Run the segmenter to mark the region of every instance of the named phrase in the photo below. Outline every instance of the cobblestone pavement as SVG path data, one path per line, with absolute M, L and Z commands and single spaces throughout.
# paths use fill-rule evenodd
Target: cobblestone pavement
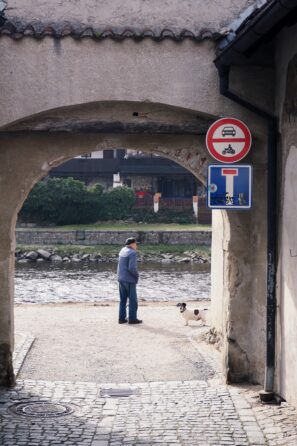
M 254 386 L 224 386 L 220 372 L 220 354 L 201 340 L 208 328 L 194 324 L 185 328 L 175 306 L 141 306 L 141 313 L 145 321 L 142 327 L 118 326 L 115 316 L 115 306 L 97 307 L 86 305 L 16 308 L 18 333 L 16 339 L 17 347 L 14 356 L 15 371 L 20 371 L 16 387 L 8 390 L 0 389 L 0 446 L 48 446 L 55 445 L 108 446 L 139 445 L 222 446 L 297 446 L 297 411 L 286 403 L 276 406 L 261 405 L 257 392 L 262 388 Z M 124 391 L 135 393 L 130 396 L 122 396 Z M 106 393 L 110 388 L 115 393 L 110 397 Z M 138 384 L 120 384 L 124 380 Z M 29 328 L 33 335 L 27 335 Z M 87 344 L 88 354 L 84 354 Z M 113 383 L 102 384 L 108 380 Z
M 83 445 L 87 446 L 156 445 L 218 446 L 229 445 L 243 446 L 248 445 L 278 445 L 297 446 L 297 418 L 296 411 L 285 403 L 280 406 L 262 406 L 257 396 L 257 388 L 224 386 L 212 381 L 157 382 L 133 384 L 103 384 L 55 381 L 18 380 L 16 388 L 0 390 L 0 445 L 5 446 L 18 446 Z M 126 397 L 115 394 L 108 398 L 106 394 L 109 388 L 118 393 L 127 389 L 134 391 L 134 395 Z M 63 413 L 63 405 L 68 406 L 73 413 Z

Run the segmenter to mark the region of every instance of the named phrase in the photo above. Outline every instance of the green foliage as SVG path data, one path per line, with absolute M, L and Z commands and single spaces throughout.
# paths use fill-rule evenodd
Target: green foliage
M 168 223 L 187 224 L 196 223 L 192 209 L 178 211 L 167 208 L 162 209 L 162 207 L 156 215 L 152 208 L 133 208 L 135 201 L 135 195 L 132 189 L 124 186 L 115 188 L 105 192 L 100 184 L 97 184 L 91 188 L 87 188 L 83 182 L 69 178 L 62 179 L 58 178 L 52 178 L 45 181 L 41 181 L 35 185 L 25 202 L 19 216 L 22 221 L 44 225 L 54 224 L 55 225 L 72 225 L 93 223 L 97 221 L 111 220 L 115 221 L 129 218 L 136 222 L 153 223 Z
M 58 224 L 62 225 L 69 224 L 76 224 L 91 223 L 97 221 L 100 217 L 100 213 L 102 209 L 102 188 L 99 184 L 89 190 L 83 182 L 69 178 L 64 179 L 52 178 L 51 179 L 37 183 L 34 187 L 26 200 L 20 213 L 20 218 L 24 221 L 34 222 L 40 224 Z
M 103 218 L 109 220 L 115 220 L 127 218 L 131 215 L 131 211 L 135 202 L 135 195 L 132 189 L 125 186 L 120 186 L 122 187 L 117 187 L 108 191 L 103 194 Z
M 154 213 L 153 209 L 140 208 L 138 209 L 133 209 L 131 216 L 135 222 L 154 223 L 166 223 L 189 224 L 193 224 L 197 222 L 194 215 L 192 209 L 190 209 L 179 211 L 174 210 L 166 208 L 164 209 L 160 209 L 158 213 Z

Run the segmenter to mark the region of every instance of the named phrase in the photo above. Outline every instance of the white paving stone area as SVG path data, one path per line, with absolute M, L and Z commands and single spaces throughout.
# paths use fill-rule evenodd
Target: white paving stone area
M 280 406 L 261 406 L 254 388 L 224 386 L 205 381 L 163 382 L 132 384 L 106 384 L 20 380 L 15 388 L 0 391 L 0 446 L 22 446 L 79 445 L 86 446 L 159 445 L 215 446 L 232 445 L 242 446 L 249 445 L 289 445 L 297 445 L 297 420 L 296 411 L 285 403 Z M 11 409 L 15 403 L 48 402 L 69 405 L 74 413 L 57 418 L 27 417 L 14 414 Z M 136 390 L 135 396 L 111 398 L 102 397 L 100 391 L 107 388 L 118 389 L 131 388 Z

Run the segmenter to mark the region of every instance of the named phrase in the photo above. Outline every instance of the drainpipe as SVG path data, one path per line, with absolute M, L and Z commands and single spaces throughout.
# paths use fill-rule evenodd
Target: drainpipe
M 276 186 L 277 180 L 277 118 L 273 115 L 241 98 L 229 90 L 229 82 L 230 66 L 224 65 L 217 60 L 216 65 L 219 73 L 220 85 L 220 94 L 251 111 L 267 121 L 267 128 L 268 161 L 267 186 L 267 283 L 267 303 L 266 326 L 266 359 L 264 389 L 259 394 L 261 401 L 270 401 L 274 399 L 275 350 L 275 337 L 276 331 L 275 327 L 276 321 L 276 264 L 277 230 L 276 217 L 277 219 L 277 190 Z

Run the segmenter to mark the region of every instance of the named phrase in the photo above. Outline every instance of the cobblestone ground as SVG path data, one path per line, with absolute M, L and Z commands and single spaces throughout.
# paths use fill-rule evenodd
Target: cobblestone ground
M 64 306 L 22 306 L 16 308 L 16 325 L 18 329 L 14 357 L 14 369 L 19 373 L 16 387 L 8 390 L 0 389 L 0 446 L 48 446 L 55 445 L 108 446 L 139 445 L 222 446 L 226 445 L 241 446 L 297 446 L 297 412 L 286 403 L 276 406 L 262 406 L 257 393 L 262 388 L 254 386 L 224 386 L 220 371 L 220 354 L 201 340 L 208 329 L 195 324 L 185 327 L 175 306 L 141 306 L 140 311 L 145 323 L 139 327 L 117 325 L 115 304 L 104 307 L 77 304 Z M 134 394 L 126 397 L 118 393 L 127 389 Z M 116 394 L 108 397 L 105 392 L 111 388 Z M 140 384 L 121 384 L 123 380 Z
M 146 445 L 185 445 L 189 446 L 226 445 L 244 446 L 249 445 L 297 445 L 297 420 L 296 411 L 285 403 L 280 406 L 262 406 L 259 401 L 255 387 L 244 388 L 218 385 L 214 382 L 197 381 L 141 383 L 132 385 L 126 384 L 105 384 L 24 380 L 19 380 L 15 388 L 0 391 L 0 445 L 5 446 L 22 446 L 73 445 L 97 446 Z M 104 392 L 108 389 L 117 391 L 127 389 L 134 390 L 135 394 L 128 397 L 107 397 Z M 71 414 L 63 414 L 63 404 L 73 410 Z M 47 403 L 55 404 L 51 408 Z M 21 413 L 17 415 L 14 410 Z

